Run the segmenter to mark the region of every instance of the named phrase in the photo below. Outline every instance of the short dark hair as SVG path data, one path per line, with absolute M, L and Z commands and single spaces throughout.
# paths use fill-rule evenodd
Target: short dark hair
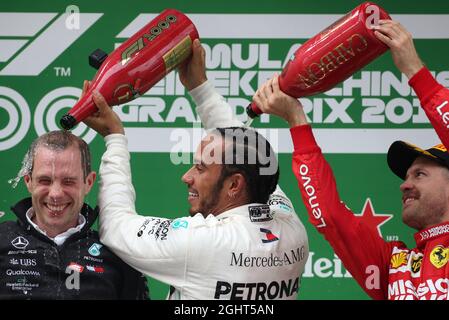
M 269 142 L 260 134 L 255 130 L 244 127 L 226 127 L 213 130 L 225 140 L 232 143 L 223 154 L 223 165 L 219 182 L 222 183 L 228 177 L 236 173 L 242 174 L 246 181 L 248 199 L 250 203 L 267 203 L 269 197 L 274 191 L 278 183 L 280 173 L 276 156 Z M 232 147 L 232 154 L 228 151 Z
M 51 131 L 40 136 L 33 141 L 28 150 L 23 161 L 22 169 L 19 173 L 19 176 L 27 175 L 32 173 L 36 151 L 40 147 L 44 147 L 53 150 L 62 151 L 74 145 L 79 148 L 81 159 L 81 164 L 83 171 L 84 181 L 91 171 L 91 153 L 88 144 L 82 139 L 66 130 L 57 130 L 55 131 Z

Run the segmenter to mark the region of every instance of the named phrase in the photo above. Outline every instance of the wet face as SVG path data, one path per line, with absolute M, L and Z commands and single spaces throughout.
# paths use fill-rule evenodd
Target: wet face
M 413 228 L 419 230 L 441 223 L 449 220 L 449 170 L 445 167 L 432 160 L 422 157 L 418 157 L 413 163 L 407 172 L 405 181 L 401 184 L 400 189 L 403 194 L 402 199 L 402 216 L 404 223 Z
M 76 146 L 71 146 L 65 150 L 53 150 L 49 149 L 44 146 L 39 146 L 36 151 L 31 175 L 25 176 L 25 182 L 32 198 L 33 207 L 35 212 L 34 222 L 51 237 L 55 236 L 78 224 L 78 216 L 83 204 L 85 197 L 90 190 L 95 179 L 95 173 L 91 172 L 84 180 L 79 148 Z
M 227 181 L 220 181 L 222 166 L 221 161 L 222 157 L 223 139 L 216 135 L 209 135 L 202 141 L 195 154 L 194 159 L 194 165 L 183 175 L 182 180 L 188 187 L 188 200 L 191 206 L 189 211 L 192 216 L 197 213 L 201 213 L 205 216 L 211 214 L 216 215 L 228 209 L 229 201 L 225 187 Z

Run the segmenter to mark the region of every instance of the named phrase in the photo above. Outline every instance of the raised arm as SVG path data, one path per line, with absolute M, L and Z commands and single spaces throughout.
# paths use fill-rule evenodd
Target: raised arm
M 179 228 L 175 230 L 170 227 L 172 220 L 163 218 L 137 215 L 135 207 L 135 192 L 132 183 L 132 175 L 130 165 L 130 156 L 127 146 L 127 141 L 122 123 L 118 117 L 107 104 L 103 97 L 98 93 L 94 93 L 93 98 L 99 110 L 95 115 L 85 120 L 86 124 L 105 137 L 106 150 L 102 158 L 100 168 L 100 181 L 98 203 L 100 210 L 100 240 L 129 265 L 150 276 L 171 285 L 180 286 L 183 278 L 189 233 L 189 228 Z M 189 227 L 193 224 L 186 222 Z
M 311 128 L 308 124 L 300 102 L 296 99 L 284 94 L 279 88 L 278 78 L 274 77 L 264 84 L 256 93 L 254 100 L 263 112 L 280 116 L 289 123 L 294 149 L 292 167 L 300 189 L 303 201 L 309 215 L 309 220 L 326 239 L 343 262 L 345 266 L 361 286 L 372 298 L 383 299 L 387 298 L 387 281 L 382 280 L 388 278 L 388 265 L 393 244 L 385 242 L 378 234 L 377 230 L 361 223 L 340 199 L 332 170 L 316 142 Z M 371 267 L 376 267 L 377 274 L 380 278 L 380 286 L 371 286 L 370 277 L 372 271 Z M 394 245 L 402 246 L 401 242 Z
M 410 86 L 414 89 L 428 118 L 435 129 L 442 143 L 449 149 L 449 90 L 438 83 L 421 61 L 414 46 L 412 36 L 400 23 L 390 20 L 379 20 L 379 26 L 375 27 L 375 35 L 383 42 L 390 47 L 393 60 L 397 68 L 408 77 Z
M 195 103 L 197 112 L 205 129 L 207 130 L 220 127 L 238 127 L 243 126 L 242 122 L 237 120 L 232 111 L 231 107 L 215 89 L 212 84 L 207 80 L 205 62 L 205 51 L 198 39 L 193 42 L 193 53 L 191 58 L 188 63 L 179 68 L 179 76 L 181 82 L 189 92 Z

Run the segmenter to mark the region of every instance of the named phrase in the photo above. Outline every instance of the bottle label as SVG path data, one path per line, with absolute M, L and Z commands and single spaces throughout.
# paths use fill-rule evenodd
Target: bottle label
M 192 41 L 190 37 L 191 36 L 187 36 L 182 40 L 162 57 L 164 61 L 166 69 L 166 75 L 175 68 L 181 63 L 188 58 L 191 53 Z
M 121 64 L 124 65 L 128 63 L 137 53 L 143 49 L 150 43 L 155 40 L 157 40 L 164 31 L 165 30 L 169 29 L 171 25 L 177 21 L 177 17 L 174 15 L 168 15 L 165 19 L 160 21 L 134 42 L 124 49 L 121 56 Z
M 363 55 L 369 46 L 368 41 L 360 34 L 355 34 L 333 48 L 314 62 L 308 65 L 305 69 L 305 73 L 298 72 L 297 81 L 302 88 L 310 88 L 320 84 L 329 74 L 338 70 L 342 67 L 352 63 L 354 59 L 363 60 L 363 58 L 358 58 L 358 56 Z
M 131 84 L 121 84 L 115 88 L 114 93 L 113 91 L 113 96 L 116 100 L 117 101 L 113 103 L 115 104 L 121 104 L 129 101 L 139 96 L 139 95 Z

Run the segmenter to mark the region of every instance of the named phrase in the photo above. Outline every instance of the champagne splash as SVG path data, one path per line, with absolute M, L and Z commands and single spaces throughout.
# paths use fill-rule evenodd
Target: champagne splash
M 23 176 L 24 176 L 31 172 L 32 168 L 33 160 L 33 152 L 32 148 L 29 149 L 25 155 L 22 161 L 22 166 L 18 173 L 16 177 L 8 180 L 8 183 L 12 185 L 10 186 L 15 189 Z
M 12 188 L 16 188 L 21 178 L 22 177 L 17 176 L 17 177 L 13 179 L 9 179 L 8 181 L 9 185 L 10 183 Z

